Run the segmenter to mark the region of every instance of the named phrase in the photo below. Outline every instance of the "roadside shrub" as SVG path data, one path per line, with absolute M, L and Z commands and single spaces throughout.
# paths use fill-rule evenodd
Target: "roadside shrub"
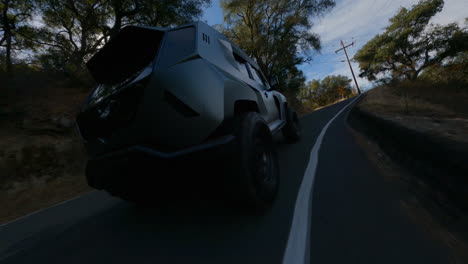
M 400 96 L 405 108 L 405 113 L 408 114 L 409 105 L 412 99 L 417 99 L 426 101 L 435 104 L 441 105 L 455 112 L 468 117 L 468 83 L 463 80 L 454 79 L 443 81 L 436 81 L 424 79 L 414 81 L 406 80 L 389 84 L 388 86 L 393 90 L 394 94 Z

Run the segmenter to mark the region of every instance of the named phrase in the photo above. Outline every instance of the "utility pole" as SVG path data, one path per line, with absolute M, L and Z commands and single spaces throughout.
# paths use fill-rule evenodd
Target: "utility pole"
M 341 39 L 341 44 L 342 48 L 339 49 L 334 52 L 337 53 L 342 50 L 344 50 L 344 52 L 352 74 L 356 87 L 359 94 L 361 94 L 361 91 L 357 82 L 354 72 L 352 68 L 352 66 L 349 59 L 346 48 L 347 48 L 354 45 L 354 42 L 346 46 L 344 44 L 342 40 Z

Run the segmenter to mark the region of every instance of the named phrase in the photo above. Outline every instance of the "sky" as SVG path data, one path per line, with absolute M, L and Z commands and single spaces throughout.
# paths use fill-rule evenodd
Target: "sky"
M 311 31 L 319 34 L 322 45 L 322 49 L 321 53 L 315 56 L 310 64 L 302 64 L 299 67 L 304 73 L 308 81 L 314 79 L 322 79 L 329 75 L 335 75 L 340 74 L 352 78 L 351 72 L 347 63 L 342 61 L 346 59 L 343 51 L 335 55 L 335 50 L 340 48 L 340 39 L 347 44 L 354 42 L 354 45 L 348 49 L 348 53 L 350 60 L 360 48 L 375 35 L 383 32 L 385 27 L 388 23 L 389 18 L 396 14 L 400 7 L 405 7 L 409 8 L 418 2 L 418 0 L 337 0 L 336 5 L 333 9 L 322 17 L 315 19 L 314 24 Z M 468 17 L 468 4 L 467 0 L 445 0 L 445 4 L 443 10 L 433 18 L 432 22 L 438 24 L 447 24 L 453 22 L 457 22 L 462 25 L 465 17 Z M 222 10 L 219 5 L 219 0 L 212 0 L 211 6 L 206 9 L 202 20 L 206 22 L 210 25 L 223 24 L 223 15 Z M 356 74 L 358 83 L 364 90 L 372 87 L 372 83 L 369 83 L 366 79 L 358 78 L 359 68 L 357 63 L 352 62 L 352 66 Z

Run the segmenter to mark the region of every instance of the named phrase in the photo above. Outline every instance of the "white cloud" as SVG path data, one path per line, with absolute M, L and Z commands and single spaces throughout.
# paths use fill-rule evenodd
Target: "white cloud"
M 357 44 L 349 48 L 348 51 L 350 58 L 369 40 L 377 34 L 383 32 L 384 28 L 388 23 L 389 18 L 393 16 L 402 6 L 409 8 L 418 2 L 418 0 L 340 0 L 331 12 L 322 18 L 318 19 L 312 31 L 319 34 L 322 41 L 323 51 L 323 55 L 315 57 L 315 61 L 338 61 L 344 59 L 344 54 L 340 53 L 334 56 L 334 51 L 340 47 L 340 39 L 349 43 L 353 41 Z M 453 22 L 463 23 L 465 18 L 468 14 L 466 11 L 468 6 L 466 0 L 445 0 L 444 10 L 433 18 L 432 23 L 446 24 Z M 313 79 L 320 79 L 332 74 L 341 74 L 351 77 L 349 66 L 345 63 L 337 62 L 325 69 L 319 64 L 302 67 L 308 80 Z M 372 84 L 364 79 L 358 78 L 358 83 L 364 87 L 368 87 Z M 357 63 L 352 63 L 355 72 L 357 77 L 359 70 Z
M 380 33 L 388 23 L 389 18 L 393 16 L 397 12 L 400 7 L 410 7 L 418 2 L 417 0 L 355 0 L 351 1 L 347 0 L 342 0 L 331 12 L 318 21 L 312 30 L 320 35 L 324 45 L 335 43 L 339 43 L 340 39 L 346 40 L 355 37 L 365 38 L 369 39 L 376 34 Z M 446 24 L 452 22 L 463 22 L 464 17 L 468 16 L 467 9 L 468 5 L 466 0 L 446 0 L 443 11 L 436 15 L 433 20 L 434 23 Z
M 338 43 L 340 39 L 346 40 L 355 37 L 365 37 L 369 39 L 374 35 L 382 31 L 387 24 L 390 17 L 403 5 L 408 6 L 417 2 L 417 0 L 388 0 L 384 1 L 378 0 L 358 0 L 350 1 L 344 0 L 339 2 L 333 11 L 326 15 L 313 27 L 313 31 L 320 35 L 324 45 L 330 44 L 331 42 Z
M 451 23 L 456 22 L 463 24 L 464 22 L 465 17 L 468 17 L 468 2 L 461 0 L 445 0 L 445 4 L 443 10 L 433 18 L 432 22 L 438 24 L 447 24 Z
M 42 16 L 35 14 L 37 15 L 33 15 L 31 22 L 32 27 L 37 28 L 43 27 L 44 26 L 44 22 Z

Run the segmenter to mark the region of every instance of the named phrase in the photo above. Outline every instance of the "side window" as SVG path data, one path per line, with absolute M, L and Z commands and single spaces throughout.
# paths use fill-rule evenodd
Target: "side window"
M 244 75 L 249 77 L 249 78 L 253 79 L 253 78 L 252 74 L 248 68 L 248 65 L 246 61 L 236 54 L 234 52 L 234 57 L 236 61 L 238 64 L 240 70 Z
M 175 30 L 167 32 L 167 38 L 165 46 L 165 50 L 163 55 L 165 63 L 171 64 L 175 63 L 189 55 L 195 51 L 195 28 L 193 27 L 184 28 Z
M 265 85 L 263 78 L 260 76 L 262 76 L 260 72 L 256 69 L 250 65 L 251 70 L 252 68 L 252 73 L 254 77 L 254 80 L 258 83 L 262 85 Z

